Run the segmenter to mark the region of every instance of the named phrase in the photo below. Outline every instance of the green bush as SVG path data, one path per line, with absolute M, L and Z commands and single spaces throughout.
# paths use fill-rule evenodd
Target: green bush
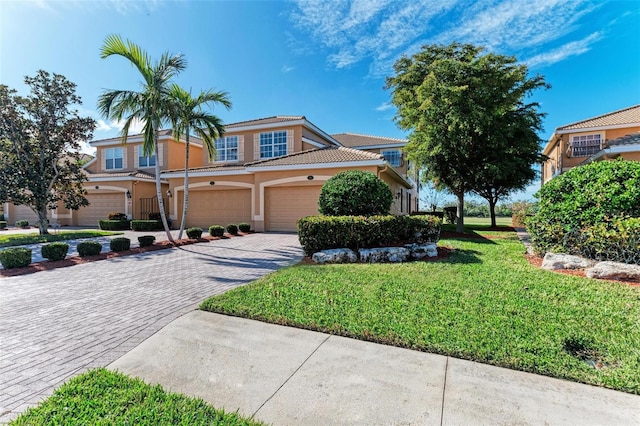
M 191 227 L 186 230 L 187 237 L 191 239 L 200 239 L 203 231 L 201 228 L 195 227 Z
M 518 202 L 514 202 L 511 209 L 512 211 L 512 225 L 516 227 L 525 227 L 527 218 L 533 216 L 537 210 L 537 203 L 532 203 L 525 201 L 520 201 Z
M 148 214 L 148 219 L 151 220 L 161 221 L 161 214 L 158 212 L 153 212 Z
M 7 222 L 3 220 L 0 220 L 0 229 L 6 229 L 7 227 Z
M 24 220 L 18 220 L 15 222 L 15 226 L 17 227 L 24 228 L 28 228 L 29 226 L 29 222 L 30 221 L 22 219 Z
M 244 233 L 248 233 L 250 230 L 251 229 L 250 224 L 246 223 L 240 223 L 238 226 L 239 230 Z
M 162 230 L 163 227 L 161 223 L 155 220 L 131 220 L 130 226 L 133 231 L 149 231 Z
M 130 229 L 130 221 L 125 218 L 124 220 L 99 220 L 99 228 L 102 230 L 125 230 Z
M 125 237 L 117 237 L 110 240 L 110 250 L 114 252 L 118 252 L 125 251 L 130 249 L 130 239 Z
M 440 236 L 441 220 L 433 216 L 388 216 L 312 216 L 301 218 L 298 222 L 298 236 L 305 253 L 309 255 L 321 250 L 346 247 L 356 250 L 360 248 L 380 247 L 399 242 L 418 243 L 437 242 Z
M 225 229 L 223 226 L 219 225 L 213 225 L 208 228 L 208 230 L 210 235 L 216 237 L 221 237 L 224 235 Z
M 101 253 L 102 248 L 102 244 L 96 241 L 85 241 L 78 244 L 77 247 L 78 254 L 82 257 L 97 255 Z
M 49 244 L 43 245 L 41 252 L 43 257 L 51 261 L 63 260 L 66 256 L 68 252 L 69 248 L 69 244 L 62 242 L 54 242 Z
M 352 215 L 361 216 L 388 215 L 393 200 L 393 196 L 387 184 L 381 180 L 373 173 L 356 170 L 347 170 L 336 174 L 323 185 L 318 202 L 320 214 L 331 216 L 339 216 Z
M 238 225 L 234 224 L 228 224 L 226 227 L 227 232 L 232 235 L 237 235 L 238 233 Z
M 125 213 L 111 212 L 109 214 L 108 212 L 107 218 L 108 220 L 119 221 L 126 220 L 128 219 L 126 214 Z
M 6 269 L 24 267 L 28 266 L 31 262 L 32 258 L 32 250 L 20 247 L 10 248 L 0 251 L 0 264 Z
M 0 213 L 0 221 L 4 221 L 6 220 L 5 217 L 4 213 Z
M 444 216 L 449 224 L 454 224 L 456 223 L 457 213 L 457 207 L 453 207 L 452 206 L 448 207 L 444 207 L 443 210 Z
M 149 235 L 144 235 L 146 236 L 142 236 L 138 237 L 138 240 L 140 247 L 147 247 L 152 245 L 155 241 L 155 236 Z

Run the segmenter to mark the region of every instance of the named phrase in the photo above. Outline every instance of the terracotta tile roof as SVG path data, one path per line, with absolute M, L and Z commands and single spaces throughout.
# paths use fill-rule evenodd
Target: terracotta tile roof
M 402 143 L 406 144 L 408 142 L 403 139 L 384 137 L 366 135 L 351 133 L 332 134 L 331 136 L 343 145 L 349 147 L 359 147 L 383 145 L 398 144 Z
M 557 128 L 556 131 L 567 130 L 576 130 L 588 128 L 610 126 L 616 126 L 635 123 L 640 123 L 640 104 L 595 117 L 562 126 Z
M 156 179 L 154 174 L 138 170 L 131 172 L 124 172 L 102 173 L 90 173 L 85 170 L 88 177 L 93 178 L 101 178 L 124 177 L 130 177 L 136 179 Z
M 241 171 L 245 168 L 244 164 L 234 163 L 227 164 L 226 162 L 222 164 L 217 164 L 189 169 L 189 173 L 200 172 L 228 171 Z M 162 171 L 161 174 L 170 173 L 184 173 L 184 168 L 178 169 L 166 170 Z
M 350 162 L 366 161 L 385 160 L 382 155 L 345 147 L 328 147 L 310 150 L 272 159 L 263 160 L 247 164 L 247 166 L 254 167 L 287 166 L 296 165 Z
M 640 145 L 640 132 L 635 132 L 624 136 L 610 140 L 606 142 L 605 147 L 615 146 L 628 145 Z
M 289 121 L 293 121 L 305 119 L 305 116 L 274 116 L 270 117 L 238 122 L 234 123 L 225 124 L 225 129 L 232 129 L 236 127 L 240 127 L 258 125 L 267 124 L 284 123 Z

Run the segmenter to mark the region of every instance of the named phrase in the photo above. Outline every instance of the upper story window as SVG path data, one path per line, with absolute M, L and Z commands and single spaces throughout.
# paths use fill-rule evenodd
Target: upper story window
M 586 135 L 572 136 L 571 141 L 571 152 L 573 157 L 587 157 L 591 156 L 595 154 L 601 150 L 601 143 L 602 143 L 600 134 L 592 134 L 590 135 Z
M 104 150 L 105 160 L 105 170 L 122 169 L 123 167 L 123 148 L 119 147 L 120 148 L 108 148 Z
M 145 156 L 143 150 L 143 146 L 141 145 L 139 146 L 138 147 L 138 163 L 139 167 L 154 167 L 156 164 L 156 159 L 155 155 L 147 156 Z
M 395 167 L 399 167 L 401 166 L 401 162 L 402 156 L 400 151 L 398 150 L 384 150 L 383 149 L 382 154 L 386 161 L 390 163 L 391 165 Z
M 215 147 L 217 152 L 217 157 L 216 161 L 238 161 L 238 136 L 227 136 L 225 137 L 216 139 L 215 143 Z
M 259 138 L 260 158 L 269 158 L 287 155 L 287 131 L 274 131 L 270 132 L 260 133 Z

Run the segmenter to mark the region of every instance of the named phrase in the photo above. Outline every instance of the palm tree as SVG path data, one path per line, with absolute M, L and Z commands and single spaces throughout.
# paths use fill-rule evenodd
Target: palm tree
M 100 53 L 103 59 L 113 55 L 121 56 L 129 60 L 133 66 L 137 68 L 143 78 L 141 91 L 119 90 L 107 90 L 99 97 L 98 108 L 101 114 L 110 120 L 124 121 L 124 125 L 121 131 L 122 143 L 126 143 L 130 127 L 134 120 L 140 120 L 143 124 L 143 154 L 149 156 L 153 153 L 158 160 L 158 133 L 163 122 L 168 121 L 170 104 L 169 95 L 171 78 L 186 68 L 186 61 L 182 54 L 170 55 L 164 52 L 159 61 L 152 63 L 147 53 L 134 43 L 128 40 L 124 41 L 117 35 L 109 35 L 105 40 Z M 173 243 L 165 212 L 161 188 L 159 161 L 156 161 L 155 168 L 156 189 L 161 218 L 168 240 Z
M 225 131 L 224 126 L 220 118 L 203 110 L 203 107 L 209 104 L 222 104 L 228 111 L 231 107 L 231 102 L 228 97 L 228 93 L 222 91 L 216 92 L 210 91 L 202 92 L 195 98 L 188 92 L 176 84 L 172 84 L 169 95 L 172 101 L 172 115 L 171 119 L 174 137 L 179 140 L 180 135 L 185 134 L 185 165 L 183 210 L 178 239 L 181 239 L 185 226 L 188 207 L 189 155 L 189 140 L 191 131 L 201 138 L 208 153 L 210 159 L 216 158 L 215 139 L 223 136 Z

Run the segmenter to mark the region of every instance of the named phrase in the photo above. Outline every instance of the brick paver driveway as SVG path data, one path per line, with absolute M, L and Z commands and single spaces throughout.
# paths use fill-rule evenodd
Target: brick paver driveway
M 101 261 L 11 278 L 0 278 L 0 423 L 6 422 L 47 396 L 67 379 L 88 369 L 107 365 L 127 352 L 174 319 L 195 308 L 204 298 L 247 283 L 267 273 L 300 260 L 303 254 L 295 234 L 252 234 L 246 236 Z

